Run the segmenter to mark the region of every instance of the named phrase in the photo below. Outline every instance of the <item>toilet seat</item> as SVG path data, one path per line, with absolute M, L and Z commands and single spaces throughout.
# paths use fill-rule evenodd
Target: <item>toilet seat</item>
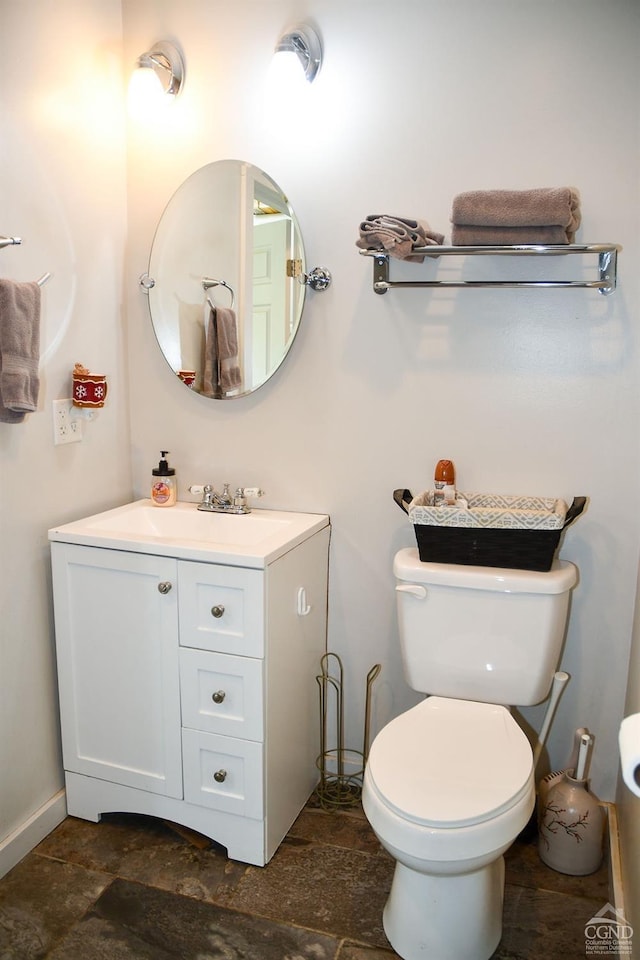
M 530 743 L 506 707 L 497 705 L 432 696 L 393 720 L 382 729 L 372 744 L 367 763 L 370 779 L 384 802 L 402 818 L 427 827 L 442 829 L 475 825 L 496 817 L 516 804 L 531 790 L 533 759 Z

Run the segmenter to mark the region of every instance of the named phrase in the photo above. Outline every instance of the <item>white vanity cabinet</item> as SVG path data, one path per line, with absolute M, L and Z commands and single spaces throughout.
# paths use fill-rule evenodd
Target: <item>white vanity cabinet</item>
M 187 825 L 225 846 L 230 857 L 261 866 L 270 859 L 318 781 L 316 758 L 320 750 L 318 691 L 315 678 L 325 649 L 329 526 L 327 518 L 311 514 L 310 530 L 260 558 L 251 555 L 246 566 L 228 551 L 176 549 L 169 543 L 122 542 L 77 534 L 78 523 L 50 530 L 60 705 L 68 812 L 96 822 L 104 812 L 139 812 Z

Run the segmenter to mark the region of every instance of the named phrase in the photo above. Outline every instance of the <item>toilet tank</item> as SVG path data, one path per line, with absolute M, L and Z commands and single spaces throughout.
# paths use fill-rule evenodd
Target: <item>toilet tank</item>
M 421 562 L 416 548 L 399 550 L 394 559 L 400 643 L 406 680 L 416 691 L 448 697 L 508 705 L 534 705 L 547 697 L 560 658 L 568 613 L 570 591 L 578 579 L 574 564 L 557 559 L 549 572 L 542 572 Z

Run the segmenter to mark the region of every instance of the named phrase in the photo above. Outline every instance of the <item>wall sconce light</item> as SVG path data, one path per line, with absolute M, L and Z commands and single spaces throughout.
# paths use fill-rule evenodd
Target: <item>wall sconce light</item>
M 316 32 L 310 27 L 306 25 L 296 27 L 281 37 L 275 48 L 275 53 L 292 53 L 296 55 L 301 65 L 306 79 L 309 83 L 313 82 L 322 64 L 322 49 L 320 40 Z
M 184 82 L 184 60 L 179 50 L 172 43 L 159 41 L 150 50 L 142 54 L 136 61 L 136 68 L 131 80 L 131 87 L 149 90 L 153 87 L 157 91 L 175 98 L 181 90 Z

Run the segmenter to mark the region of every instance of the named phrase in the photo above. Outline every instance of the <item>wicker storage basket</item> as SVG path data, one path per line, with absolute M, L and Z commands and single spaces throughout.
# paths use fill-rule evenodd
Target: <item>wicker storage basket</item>
M 394 492 L 394 499 L 409 516 L 413 524 L 421 561 L 548 571 L 551 567 L 563 530 L 580 515 L 586 504 L 586 497 L 575 497 L 570 507 L 562 500 L 534 497 L 458 493 L 469 505 L 465 508 L 433 506 L 433 495 L 430 490 L 414 498 L 409 491 L 400 489 Z

